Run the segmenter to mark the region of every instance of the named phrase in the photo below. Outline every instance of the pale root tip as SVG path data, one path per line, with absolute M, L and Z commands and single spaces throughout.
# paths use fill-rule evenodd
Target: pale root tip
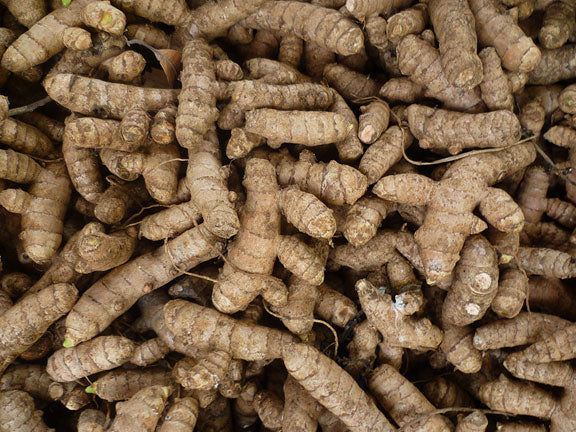
M 71 339 L 67 338 L 63 341 L 63 347 L 68 348 L 73 347 L 74 345 L 73 341 Z
M 85 388 L 85 392 L 90 394 L 94 394 L 95 393 L 95 389 L 91 386 L 89 386 Z

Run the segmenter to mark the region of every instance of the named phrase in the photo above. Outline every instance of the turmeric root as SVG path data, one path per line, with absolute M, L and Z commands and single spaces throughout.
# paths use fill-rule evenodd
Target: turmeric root
M 282 428 L 283 432 L 315 432 L 318 427 L 318 418 L 322 409 L 319 403 L 293 378 L 290 376 L 286 378 L 283 389 L 285 401 L 284 404 L 284 410 L 282 414 Z
M 373 190 L 376 195 L 389 201 L 420 205 L 429 203 L 424 224 L 415 232 L 415 239 L 419 245 L 428 281 L 433 283 L 447 280 L 459 258 L 459 254 L 465 240 L 477 223 L 469 212 L 479 203 L 481 212 L 488 221 L 499 230 L 509 232 L 520 231 L 523 223 L 523 216 L 519 208 L 505 192 L 487 186 L 531 163 L 535 157 L 531 144 L 521 144 L 510 150 L 504 150 L 500 152 L 468 157 L 451 165 L 437 184 L 429 179 L 415 174 L 403 174 L 384 177 L 376 185 Z M 469 196 L 464 200 L 453 201 L 445 206 L 446 197 L 464 189 Z M 446 213 L 448 207 L 451 214 L 467 214 L 467 222 L 461 217 L 455 218 Z
M 479 234 L 468 238 L 462 250 L 460 259 L 454 271 L 454 280 L 443 305 L 442 320 L 446 323 L 459 326 L 464 326 L 480 319 L 486 312 L 497 293 L 498 283 L 498 269 L 497 256 L 495 250 L 485 238 Z
M 539 275 L 563 279 L 575 277 L 576 273 L 576 264 L 571 255 L 557 250 L 545 248 L 540 248 L 520 247 L 518 253 L 518 264 L 530 275 Z
M 194 429 L 198 418 L 199 403 L 194 397 L 186 397 L 184 398 L 176 398 L 169 408 L 163 421 L 156 431 L 160 432 L 185 432 Z
M 387 103 L 380 101 L 376 101 L 360 107 L 361 114 L 359 118 L 358 136 L 361 141 L 366 144 L 373 144 L 383 132 L 387 129 L 390 115 L 390 109 Z
M 27 124 L 11 118 L 6 118 L 0 124 L 0 143 L 1 143 L 19 152 L 42 158 L 53 158 L 55 154 L 55 150 L 49 138 L 36 128 Z
M 467 3 L 459 1 L 445 1 L 431 0 L 429 4 L 430 19 L 433 25 L 435 33 L 438 39 L 441 62 L 446 78 L 453 85 L 465 89 L 472 89 L 482 81 L 483 75 L 482 62 L 476 53 L 477 41 L 476 32 L 474 26 L 475 22 L 474 17 Z
M 282 350 L 292 345 L 294 338 L 288 333 L 250 323 L 239 321 L 213 310 L 182 300 L 174 300 L 167 303 L 164 308 L 164 318 L 166 327 L 186 344 L 202 350 L 219 350 L 227 352 L 234 358 L 251 361 L 278 358 L 282 357 Z M 223 339 L 221 337 L 222 331 L 230 336 Z M 199 324 L 204 322 L 208 324 L 209 328 Z
M 317 297 L 314 312 L 318 317 L 331 323 L 339 327 L 344 327 L 356 316 L 358 312 L 354 303 L 350 298 L 324 284 L 317 286 Z
M 547 278 L 540 276 L 529 278 L 528 299 L 531 308 L 549 313 L 553 313 L 558 316 L 570 320 L 574 320 L 574 310 L 573 306 L 576 300 L 572 291 L 564 284 L 562 280 L 554 278 Z
M 156 426 L 164 409 L 166 402 L 172 391 L 172 387 L 156 385 L 141 390 L 125 402 L 118 402 L 116 405 L 116 417 L 112 422 L 108 430 L 110 432 L 115 432 L 128 431 L 132 429 L 137 428 L 146 432 L 151 432 L 155 431 Z
M 279 430 L 282 426 L 282 414 L 284 407 L 283 402 L 273 391 L 260 390 L 262 391 L 257 392 L 253 402 L 254 408 L 260 419 L 265 427 L 272 430 Z
M 512 319 L 495 321 L 478 328 L 474 336 L 474 346 L 480 350 L 495 349 L 506 347 L 514 347 L 529 344 L 548 337 L 558 330 L 566 328 L 570 325 L 570 322 L 556 316 L 537 313 L 520 312 L 517 316 Z
M 191 194 L 191 202 L 195 204 L 205 220 L 206 227 L 213 233 L 223 238 L 228 238 L 237 233 L 240 223 L 232 202 L 232 192 L 228 191 L 222 171 L 218 141 L 215 131 L 211 131 L 197 146 L 194 152 L 190 152 L 186 181 Z
M 196 206 L 191 202 L 186 202 L 181 204 L 175 205 L 146 217 L 142 220 L 139 226 L 139 236 L 155 241 L 174 237 L 191 228 L 194 227 L 195 223 L 199 223 L 202 215 Z
M 287 344 L 284 348 L 283 360 L 290 375 L 319 402 L 333 413 L 352 431 L 394 431 L 393 427 L 379 410 L 371 399 L 361 389 L 351 377 L 333 361 L 311 346 L 303 344 Z M 342 392 L 326 392 L 317 386 L 318 382 L 330 383 L 328 388 L 341 388 Z M 344 395 L 346 403 L 341 399 Z
M 368 385 L 371 392 L 381 405 L 390 415 L 396 423 L 402 427 L 410 423 L 411 424 L 410 428 L 421 428 L 430 432 L 450 431 L 452 426 L 448 419 L 440 415 L 425 416 L 423 419 L 418 421 L 417 426 L 411 423 L 419 417 L 429 413 L 436 409 L 424 396 L 416 387 L 405 378 L 392 366 L 384 364 L 374 370 L 369 379 Z
M 410 5 L 411 1 L 403 0 L 348 0 L 346 3 L 346 9 L 355 17 L 360 20 L 371 15 L 378 15 L 383 14 L 388 15 L 395 10 L 402 9 Z
M 531 39 L 525 35 L 523 31 L 515 24 L 511 16 L 499 11 L 495 0 L 471 0 L 469 4 L 474 15 L 479 42 L 485 46 L 494 46 L 502 61 L 503 66 L 509 70 L 515 72 L 529 72 L 535 69 L 540 61 L 541 57 L 541 52 Z
M 94 409 L 84 409 L 81 413 L 78 419 L 77 428 L 78 432 L 103 432 L 105 427 L 107 423 L 107 419 L 106 415 L 101 411 Z
M 504 362 L 504 365 L 511 374 L 518 378 L 548 385 L 563 387 L 573 387 L 575 383 L 575 378 L 573 368 L 567 363 L 563 362 L 535 363 L 525 360 L 522 353 L 511 353 Z
M 170 25 L 177 25 L 182 23 L 183 19 L 188 16 L 189 10 L 185 0 L 176 0 L 170 4 L 171 7 L 167 8 L 165 4 L 160 1 L 150 1 L 146 2 L 129 0 L 113 0 L 112 3 L 126 12 L 139 16 L 153 22 L 161 22 Z
M 427 27 L 428 21 L 428 8 L 424 3 L 419 3 L 414 6 L 403 10 L 389 17 L 386 24 L 386 34 L 389 41 L 397 45 L 403 37 L 409 34 L 419 34 Z M 367 19 L 366 25 L 367 25 L 369 17 Z
M 130 39 L 134 39 L 141 40 L 146 43 L 157 49 L 164 49 L 169 48 L 170 43 L 170 39 L 169 35 L 159 28 L 149 24 L 131 24 L 126 27 L 126 36 Z
M 482 50 L 479 54 L 483 68 L 483 78 L 480 84 L 482 99 L 491 111 L 500 110 L 506 110 L 513 111 L 514 106 L 513 89 L 512 84 L 502 68 L 501 61 L 496 51 L 493 47 L 489 47 Z
M 313 195 L 299 190 L 299 188 L 294 186 L 290 186 L 281 190 L 278 196 L 280 209 L 288 221 L 302 232 L 312 237 L 328 239 L 332 238 L 336 230 L 336 222 L 334 218 L 332 210 L 327 207 L 317 198 Z
M 39 398 L 50 401 L 51 399 L 49 392 L 49 388 L 53 381 L 47 373 L 45 369 L 44 365 L 39 365 L 24 364 L 20 365 L 13 365 L 7 368 L 0 379 L 0 391 L 13 390 L 21 390 Z
M 488 147 L 503 147 L 513 144 L 520 139 L 521 131 L 520 124 L 516 116 L 510 111 L 506 110 L 494 111 L 484 114 L 467 114 L 442 110 L 438 110 L 420 105 L 410 105 L 407 110 L 408 120 L 411 132 L 419 141 L 420 147 L 447 150 L 452 154 L 458 154 L 463 148 Z
M 0 371 L 4 371 L 9 364 L 41 337 L 51 324 L 70 310 L 77 298 L 77 290 L 70 284 L 55 284 L 48 287 L 39 292 L 26 297 L 0 316 L 0 330 L 2 343 L 0 349 L 2 360 L 0 364 Z
M 125 116 L 127 112 L 136 107 L 140 108 L 146 111 L 156 111 L 171 103 L 175 103 L 179 90 L 146 88 L 122 84 L 111 83 L 91 78 L 63 73 L 47 77 L 44 81 L 44 86 L 48 94 L 53 100 L 74 112 L 80 113 L 88 116 L 105 117 L 121 119 Z
M 362 31 L 350 20 L 344 17 L 337 11 L 310 4 L 291 1 L 277 1 L 265 3 L 258 10 L 243 21 L 243 25 L 252 28 L 270 30 L 280 30 L 291 33 L 306 41 L 313 42 L 338 54 L 345 55 L 355 54 L 362 49 L 364 43 Z
M 364 245 L 375 236 L 381 223 L 386 217 L 388 213 L 394 210 L 393 204 L 371 195 L 367 195 L 361 198 L 348 209 L 344 226 L 343 233 L 350 244 L 356 247 Z M 361 165 L 366 156 L 364 156 L 360 163 Z
M 281 111 L 270 109 L 255 109 L 246 113 L 246 120 L 245 131 L 265 137 L 269 143 L 280 143 L 284 142 L 314 146 L 339 142 L 351 133 L 353 127 L 342 115 L 335 113 L 315 111 Z
M 333 91 L 334 101 L 330 109 L 331 112 L 342 115 L 352 127 L 349 134 L 341 141 L 336 142 L 335 144 L 340 160 L 345 163 L 349 163 L 359 158 L 363 152 L 363 147 L 358 137 L 358 122 L 354 113 L 350 108 L 342 96 L 337 92 Z
M 343 65 L 337 63 L 333 63 L 328 65 L 324 68 L 323 75 L 328 84 L 338 91 L 345 99 L 352 102 L 361 99 L 378 95 L 379 84 L 374 80 L 361 73 L 350 69 Z
M 371 146 L 367 149 L 360 162 L 359 169 L 367 177 L 370 184 L 376 183 L 392 166 L 402 158 L 403 151 L 411 145 L 414 137 L 405 129 L 398 126 L 391 126 Z M 420 146 L 425 140 L 421 139 Z
M 181 80 L 183 84 L 183 88 L 179 96 L 178 114 L 176 118 L 176 136 L 180 145 L 190 149 L 195 149 L 201 142 L 202 138 L 210 129 L 218 117 L 218 111 L 216 107 L 215 70 L 213 59 L 213 50 L 206 42 L 200 39 L 193 39 L 186 43 L 183 52 L 183 67 Z
M 536 68 L 528 73 L 528 84 L 542 85 L 547 86 L 561 81 L 573 79 L 576 74 L 576 68 L 567 61 L 574 56 L 576 45 L 568 44 L 556 49 L 541 49 L 541 59 Z
M 532 291 L 528 285 L 528 278 L 520 269 L 510 268 L 500 272 L 500 279 L 498 285 L 498 291 L 492 302 L 491 306 L 492 310 L 500 316 L 506 318 L 513 318 L 519 314 L 522 307 L 528 291 Z M 534 304 L 530 299 L 530 306 L 534 308 Z
M 132 211 L 143 206 L 143 204 L 150 200 L 150 197 L 143 182 L 139 181 L 124 183 L 119 179 L 116 179 L 101 196 L 94 208 L 94 216 L 103 223 L 112 225 L 120 222 Z
M 60 382 L 67 382 L 76 380 L 93 374 L 102 371 L 112 369 L 128 361 L 131 357 L 135 347 L 134 343 L 126 338 L 115 336 L 102 336 L 74 347 L 66 347 L 54 353 L 48 360 L 47 367 L 47 371 L 54 380 Z M 65 343 L 65 346 L 70 344 Z
M 479 411 L 475 411 L 465 416 L 460 414 L 458 418 L 458 423 L 456 428 L 456 432 L 484 432 L 488 426 L 488 420 L 485 414 Z
M 4 431 L 23 432 L 28 431 L 49 432 L 54 431 L 44 424 L 41 411 L 35 409 L 33 398 L 27 392 L 16 390 L 0 392 L 0 420 L 2 424 L 0 430 Z
M 60 8 L 44 16 L 31 26 L 29 30 L 23 34 L 6 50 L 1 63 L 3 67 L 13 72 L 21 72 L 46 61 L 64 48 L 62 37 L 62 32 L 69 27 L 78 27 L 82 22 L 82 10 L 95 0 L 81 0 L 76 1 L 67 8 Z M 41 41 L 41 49 L 33 49 L 29 48 L 39 45 L 37 41 Z M 34 8 L 33 10 L 37 13 L 42 11 L 42 9 Z M 17 2 L 10 1 L 10 3 L 17 4 Z M 17 5 L 24 6 L 23 2 Z
M 569 360 L 576 357 L 576 352 L 574 352 L 574 344 L 573 340 L 576 335 L 576 329 L 574 325 L 568 325 L 549 334 L 547 338 L 543 338 L 536 341 L 522 352 L 522 359 L 534 363 L 545 363 Z
M 397 314 L 390 295 L 380 293 L 367 279 L 361 279 L 356 284 L 356 288 L 360 302 L 369 322 L 380 331 L 383 336 L 385 341 L 390 345 L 422 350 L 434 349 L 439 346 L 442 340 L 442 331 L 436 327 L 427 319 L 418 319 L 411 316 Z
M 443 71 L 439 53 L 434 47 L 417 36 L 413 35 L 408 35 L 402 39 L 397 48 L 398 58 L 398 63 L 400 70 L 404 75 L 408 75 L 413 82 L 425 88 L 425 94 L 430 97 L 436 98 L 442 102 L 446 108 L 473 112 L 478 110 L 482 103 L 478 93 L 473 90 L 465 90 L 451 85 L 448 81 Z
M 543 21 L 538 36 L 540 42 L 544 48 L 551 49 L 559 48 L 567 42 L 575 29 L 576 10 L 571 3 L 562 1 L 551 2 L 546 8 Z
M 110 402 L 129 399 L 139 391 L 147 387 L 155 385 L 160 385 L 169 386 L 172 382 L 170 373 L 168 370 L 157 368 L 150 368 L 142 370 L 126 370 L 118 369 L 107 373 L 99 378 L 86 388 L 86 392 L 95 394 L 102 399 Z
M 66 319 L 66 342 L 70 347 L 89 339 L 102 331 L 117 317 L 127 310 L 143 295 L 167 283 L 179 275 L 180 271 L 186 271 L 202 262 L 213 258 L 219 254 L 222 243 L 208 231 L 204 225 L 200 225 L 171 240 L 155 251 L 141 256 L 119 267 L 108 273 L 85 292 Z
M 423 98 L 425 90 L 422 86 L 413 82 L 408 78 L 402 77 L 397 78 L 391 78 L 380 88 L 379 92 L 380 96 L 389 101 L 394 102 L 398 101 L 406 103 L 413 103 Z
M 63 163 L 52 163 L 46 168 L 42 168 L 27 156 L 5 149 L 0 155 L 3 167 L 0 171 L 0 177 L 19 183 L 31 183 L 28 192 L 18 189 L 6 189 L 0 192 L 0 203 L 10 212 L 22 214 L 22 231 L 20 235 L 25 251 L 32 260 L 39 263 L 44 263 L 53 257 L 62 240 L 63 220 L 71 193 L 69 181 Z M 18 172 L 14 172 L 17 168 Z
M 325 203 L 337 205 L 352 204 L 360 198 L 366 190 L 367 184 L 365 176 L 355 169 L 347 165 L 343 165 L 331 160 L 328 164 L 312 162 L 304 158 L 301 152 L 299 161 L 295 161 L 292 157 L 286 154 L 278 154 L 279 158 L 271 160 L 275 166 L 280 185 L 296 184 L 304 191 L 309 192 L 322 199 Z

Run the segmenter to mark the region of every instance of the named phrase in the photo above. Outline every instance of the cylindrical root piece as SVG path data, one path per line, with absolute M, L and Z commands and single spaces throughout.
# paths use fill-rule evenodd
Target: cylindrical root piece
M 176 120 L 176 136 L 180 145 L 193 150 L 200 143 L 203 137 L 210 129 L 218 117 L 218 111 L 216 107 L 215 67 L 212 59 L 214 50 L 203 39 L 193 39 L 186 43 L 182 54 L 183 64 L 181 79 L 183 86 L 179 96 L 178 113 Z
M 458 154 L 462 149 L 469 148 L 504 147 L 515 143 L 520 139 L 521 131 L 520 123 L 512 111 L 505 110 L 495 111 L 479 114 L 468 114 L 431 108 L 420 105 L 412 105 L 407 108 L 408 122 L 412 133 L 419 141 L 420 148 L 446 149 L 452 154 Z
M 366 144 L 372 144 L 388 127 L 390 113 L 390 109 L 387 103 L 379 101 L 376 101 L 360 107 L 361 114 L 359 118 L 358 136 L 361 141 Z
M 501 272 L 498 287 L 498 292 L 491 305 L 492 310 L 500 316 L 507 318 L 513 318 L 521 311 L 528 289 L 528 277 L 519 269 L 510 268 Z
M 77 428 L 78 432 L 103 432 L 107 423 L 107 418 L 105 413 L 101 411 L 94 409 L 84 409 L 80 414 L 78 419 Z
M 544 18 L 538 36 L 538 38 L 543 47 L 549 49 L 555 49 L 561 47 L 572 35 L 576 27 L 576 6 L 570 2 L 564 1 L 556 1 L 546 6 Z
M 413 82 L 426 88 L 426 95 L 437 99 L 444 103 L 446 108 L 467 111 L 475 111 L 482 103 L 478 93 L 473 90 L 469 90 L 461 89 L 450 84 L 444 73 L 438 51 L 427 42 L 414 35 L 408 35 L 402 39 L 397 48 L 398 58 L 398 63 L 400 70 L 404 75 L 408 75 Z
M 487 239 L 479 234 L 468 238 L 463 248 L 460 260 L 455 269 L 453 283 L 443 305 L 442 316 L 443 321 L 451 325 L 464 326 L 478 320 L 485 314 L 497 293 L 498 283 L 498 265 L 496 252 Z
M 328 239 L 332 238 L 336 230 L 336 221 L 331 210 L 317 198 L 313 195 L 309 193 L 301 191 L 298 187 L 291 186 L 281 190 L 278 203 L 282 212 L 285 216 L 287 220 L 302 232 L 312 237 Z
M 326 66 L 323 73 L 324 77 L 328 83 L 342 95 L 347 101 L 352 101 L 378 95 L 379 86 L 377 82 L 362 73 L 354 71 L 338 63 L 334 63 Z
M 253 404 L 258 416 L 266 428 L 274 430 L 282 429 L 282 414 L 284 407 L 283 402 L 274 392 L 263 390 L 258 392 L 255 396 Z
M 576 263 L 570 254 L 562 252 L 558 250 L 545 248 L 538 248 L 520 247 L 517 258 L 519 266 L 530 275 L 538 275 L 562 279 L 567 279 L 576 277 Z
M 158 385 L 145 388 L 134 395 L 132 398 L 125 402 L 120 402 L 116 404 L 116 416 L 107 432 L 124 432 L 135 429 L 145 432 L 152 432 L 154 431 L 164 409 L 166 401 L 172 392 L 172 388 Z
M 107 71 L 111 81 L 130 83 L 137 79 L 144 70 L 146 65 L 146 61 L 142 55 L 132 50 L 128 50 L 123 52 L 117 56 L 116 56 L 105 61 L 100 66 Z
M 87 25 L 106 32 L 116 36 L 120 36 L 123 34 L 126 24 L 126 17 L 122 11 L 110 5 L 110 3 L 106 1 L 107 2 L 94 2 L 87 5 L 82 11 L 82 20 Z
M 374 196 L 368 195 L 363 197 L 351 206 L 348 210 L 344 226 L 343 234 L 350 244 L 356 247 L 364 245 L 375 236 L 380 225 L 392 208 L 393 204 Z
M 290 236 L 281 236 L 280 240 L 278 244 L 277 255 L 279 260 L 283 266 L 295 275 L 314 285 L 319 285 L 324 281 L 325 257 L 321 256 L 315 249 L 307 245 L 302 239 L 295 235 Z
M 480 400 L 490 408 L 494 410 L 499 410 L 521 415 L 527 415 L 549 419 L 556 406 L 556 402 L 553 396 L 549 392 L 531 385 L 523 383 L 511 381 L 502 374 L 498 380 L 489 382 L 480 386 L 479 396 Z
M 576 114 L 576 85 L 572 85 L 565 87 L 561 93 L 558 98 L 558 103 L 561 110 L 566 113 L 571 114 Z
M 425 318 L 419 319 L 412 316 L 399 314 L 389 294 L 383 294 L 373 285 L 367 279 L 361 279 L 356 284 L 356 288 L 362 308 L 365 312 L 368 320 L 383 336 L 386 343 L 392 346 L 404 347 L 413 349 L 424 350 L 434 349 L 440 345 L 443 335 L 442 331 Z
M 221 350 L 229 352 L 233 358 L 253 361 L 278 358 L 282 357 L 282 349 L 292 345 L 295 339 L 288 333 L 247 322 L 242 322 L 209 308 L 204 307 L 182 300 L 172 300 L 164 306 L 164 320 L 167 328 L 187 346 L 191 346 L 201 350 Z M 222 338 L 221 334 L 229 334 L 230 338 Z M 208 328 L 203 323 L 210 323 Z
M 376 183 L 392 166 L 402 158 L 403 151 L 411 145 L 413 141 L 413 136 L 406 128 L 402 128 L 398 126 L 392 126 L 377 139 L 366 151 L 362 157 L 358 168 L 362 173 L 366 175 L 370 184 Z
M 158 111 L 154 117 L 150 130 L 150 136 L 155 143 L 165 145 L 174 142 L 175 138 L 175 120 L 177 112 L 176 106 L 170 104 Z
M 199 404 L 195 398 L 191 397 L 187 397 L 183 398 L 176 398 L 168 410 L 162 424 L 158 427 L 157 432 L 188 432 L 194 430 L 198 418 Z
M 481 94 L 483 100 L 491 111 L 500 110 L 508 110 L 513 111 L 514 107 L 514 99 L 512 95 L 512 85 L 508 77 L 502 68 L 500 59 L 496 51 L 493 47 L 489 47 L 482 50 L 479 54 L 483 67 L 483 79 L 480 84 Z
M 284 387 L 284 410 L 282 414 L 282 432 L 316 432 L 318 425 L 318 418 L 322 409 L 321 405 L 293 378 L 290 376 L 285 380 Z
M 136 345 L 127 338 L 116 336 L 101 336 L 72 348 L 64 348 L 54 353 L 48 360 L 47 367 L 47 371 L 55 381 L 62 382 L 67 382 L 86 377 L 98 372 L 111 369 L 121 365 L 130 360 Z
M 303 344 L 292 344 L 284 346 L 283 359 L 289 374 L 317 400 L 341 420 L 350 430 L 360 432 L 392 432 L 394 428 L 380 411 L 373 401 L 339 365 L 311 346 Z M 337 392 L 326 390 L 335 388 L 341 389 Z M 321 381 L 324 385 L 318 386 Z
M 275 309 L 280 315 L 283 323 L 292 333 L 300 335 L 310 332 L 314 323 L 314 309 L 317 298 L 317 287 L 301 279 L 296 276 L 292 276 L 290 280 L 288 299 L 286 304 Z
M 54 430 L 47 427 L 44 423 L 42 417 L 43 411 L 35 410 L 34 401 L 32 397 L 27 393 L 19 390 L 12 390 L 10 391 L 0 392 L 0 415 L 1 429 L 5 431 L 18 432 L 50 432 Z
M 249 154 L 253 149 L 262 145 L 267 141 L 264 138 L 258 135 L 246 132 L 243 128 L 235 128 L 231 130 L 231 136 L 227 144 L 226 151 L 226 156 L 230 159 L 237 159 L 242 158 Z
M 446 360 L 455 366 L 459 370 L 464 373 L 474 373 L 479 371 L 482 366 L 482 354 L 473 345 L 473 329 L 468 326 L 461 327 L 448 324 L 443 324 L 444 337 L 440 346 L 446 357 Z
M 436 409 L 415 386 L 405 378 L 392 366 L 384 364 L 375 369 L 369 379 L 368 385 L 371 392 L 380 404 L 399 426 L 403 426 Z M 430 416 L 424 416 L 418 423 L 418 429 L 433 432 L 447 432 L 451 430 L 451 424 L 448 419 L 440 415 L 434 415 Z M 410 426 L 416 430 L 415 424 Z
M 196 205 L 191 202 L 186 202 L 181 204 L 175 205 L 143 218 L 139 226 L 139 235 L 150 240 L 155 241 L 162 240 L 166 238 L 170 238 L 180 234 L 185 231 L 192 228 L 195 224 L 200 222 L 202 216 Z
M 351 166 L 340 164 L 335 161 L 331 161 L 327 164 L 317 163 L 302 159 L 301 152 L 301 161 L 295 161 L 289 157 L 284 157 L 275 165 L 278 176 L 278 181 L 281 185 L 296 184 L 304 191 L 309 192 L 322 199 L 325 203 L 337 205 L 352 204 L 364 195 L 368 184 L 365 176 L 360 172 Z
M 62 39 L 65 46 L 70 49 L 74 50 L 81 51 L 89 49 L 92 45 L 92 41 L 90 32 L 82 28 L 78 27 L 69 27 L 64 30 L 62 34 Z
M 353 127 L 344 116 L 336 113 L 313 111 L 281 111 L 270 109 L 258 109 L 247 112 L 245 131 L 265 137 L 271 143 L 292 143 L 313 146 L 334 143 L 341 141 L 351 133 Z
M 536 68 L 541 59 L 541 52 L 531 39 L 525 35 L 523 31 L 515 24 L 512 17 L 504 12 L 500 12 L 496 0 L 470 0 L 469 5 L 474 15 L 479 42 L 485 46 L 494 46 L 502 60 L 502 64 L 510 71 L 529 72 Z
M 484 432 L 488 426 L 488 420 L 485 414 L 479 411 L 475 411 L 465 416 L 460 414 L 458 417 L 458 423 L 455 432 Z
M 532 312 L 521 312 L 515 318 L 508 320 L 499 320 L 478 328 L 474 336 L 474 346 L 481 350 L 496 349 L 506 347 L 514 347 L 529 344 L 548 337 L 557 331 L 568 327 L 571 322 L 555 316 Z
M 110 372 L 100 377 L 90 385 L 89 391 L 104 400 L 109 401 L 127 400 L 144 388 L 154 385 L 170 385 L 172 381 L 170 371 L 158 368 L 150 368 L 138 370 L 126 370 L 118 369 Z
M 364 41 L 361 29 L 351 21 L 337 11 L 310 4 L 293 1 L 277 1 L 264 3 L 255 13 L 244 19 L 244 25 L 253 28 L 269 30 L 280 30 L 293 34 L 306 41 L 311 41 L 341 55 L 350 55 L 359 52 L 363 47 Z
M 424 93 L 425 89 L 420 85 L 413 82 L 408 78 L 404 77 L 397 78 L 392 78 L 386 81 L 386 83 L 380 88 L 379 92 L 380 96 L 391 102 L 399 101 L 406 103 L 412 103 L 416 102 L 420 99 L 424 98 Z
M 387 20 L 386 31 L 388 39 L 394 44 L 398 44 L 403 37 L 409 34 L 419 34 L 425 29 L 428 23 L 428 9 L 424 3 L 419 3 L 413 7 L 403 10 L 393 15 Z
M 458 0 L 430 0 L 429 5 L 429 13 L 439 44 L 440 57 L 445 76 L 451 84 L 464 89 L 472 89 L 482 81 L 483 71 L 482 62 L 476 53 L 477 45 L 476 31 L 474 27 L 475 22 L 474 17 L 466 1 Z
M 228 189 L 222 171 L 222 165 L 220 159 L 220 151 L 218 141 L 214 131 L 210 131 L 208 135 L 201 140 L 194 150 L 190 152 L 186 181 L 191 196 L 190 201 L 194 203 L 203 217 L 207 228 L 216 235 L 223 238 L 229 238 L 237 233 L 240 223 L 231 199 L 231 193 Z
M 77 290 L 72 284 L 54 284 L 38 292 L 27 296 L 3 314 L 0 318 L 0 372 L 3 372 L 10 363 L 31 346 L 44 334 L 50 325 L 70 310 L 77 298 Z
M 320 318 L 326 320 L 339 327 L 345 327 L 351 319 L 356 316 L 358 312 L 353 301 L 340 292 L 332 289 L 325 284 L 323 284 L 317 287 L 318 293 L 318 298 L 315 307 L 315 314 Z

